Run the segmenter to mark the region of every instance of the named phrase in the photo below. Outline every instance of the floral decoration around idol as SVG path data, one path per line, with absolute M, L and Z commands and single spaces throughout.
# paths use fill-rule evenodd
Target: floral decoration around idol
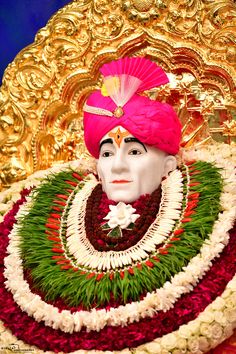
M 220 212 L 209 237 L 203 243 L 198 254 L 179 272 L 164 283 L 162 287 L 153 292 L 149 293 L 138 302 L 134 301 L 121 305 L 88 310 L 71 308 L 66 308 L 64 302 L 51 302 L 36 293 L 30 278 L 22 278 L 24 271 L 21 257 L 24 253 L 19 253 L 19 239 L 16 226 L 12 227 L 15 222 L 15 213 L 18 220 L 24 218 L 27 213 L 25 206 L 30 206 L 32 202 L 28 189 L 35 185 L 43 186 L 41 174 L 47 178 L 43 183 L 48 180 L 50 171 L 43 171 L 23 182 L 14 186 L 2 195 L 2 201 L 8 203 L 8 209 L 12 208 L 5 218 L 3 225 L 3 248 L 6 247 L 8 234 L 12 242 L 8 247 L 8 254 L 6 258 L 5 285 L 10 291 L 1 290 L 1 296 L 17 317 L 19 323 L 30 329 L 23 334 L 14 324 L 9 322 L 9 317 L 5 309 L 0 317 L 12 331 L 13 337 L 7 330 L 5 338 L 11 338 L 12 342 L 22 344 L 14 335 L 28 343 L 44 350 L 85 353 L 91 349 L 130 352 L 126 348 L 132 347 L 136 353 L 146 351 L 152 353 L 176 352 L 197 353 L 205 352 L 219 343 L 231 334 L 236 322 L 235 296 L 236 292 L 233 261 L 235 252 L 234 233 L 227 233 L 232 227 L 235 216 L 234 171 L 232 160 L 233 148 L 222 145 L 218 147 L 212 147 L 186 153 L 183 157 L 185 161 L 195 159 L 206 160 L 220 168 L 221 174 L 224 180 L 223 189 L 220 199 Z M 64 277 L 74 271 L 68 267 L 68 262 L 62 264 L 58 258 L 52 261 Z M 155 266 L 165 262 L 169 254 L 160 254 L 161 262 L 147 259 L 152 263 L 153 267 L 145 265 L 151 273 Z M 119 273 L 119 282 L 125 281 L 125 277 L 135 279 L 135 274 L 129 273 L 126 265 L 124 279 Z M 116 336 L 118 344 L 109 347 L 104 338 L 110 338 Z M 95 280 L 98 287 L 104 279 L 94 275 L 86 281 Z M 44 339 L 44 343 L 30 330 L 39 326 L 37 331 Z M 187 193 L 184 186 L 184 196 L 195 194 L 195 201 L 199 197 L 196 190 Z M 58 217 L 54 217 L 54 228 L 49 231 L 56 232 Z M 92 175 L 85 177 L 89 183 L 96 183 Z M 187 211 L 201 211 L 200 201 L 198 206 Z M 57 241 L 47 239 L 48 244 L 56 246 Z M 44 232 L 44 237 L 57 238 L 57 235 L 49 235 Z M 67 205 L 54 204 L 56 208 L 62 209 Z M 149 321 L 155 336 L 151 339 Z M 68 167 L 54 168 L 54 173 L 58 170 L 62 171 Z M 186 227 L 191 225 L 191 220 L 185 221 Z M 173 243 L 175 248 L 180 240 L 176 239 Z M 184 217 L 188 219 L 193 217 L 194 213 Z M 61 252 L 51 252 L 55 255 L 61 256 Z M 185 236 L 181 233 L 174 238 L 180 238 Z M 84 166 L 80 165 L 77 171 L 82 171 Z M 77 181 L 77 185 L 83 185 L 83 181 Z M 85 324 L 89 332 L 83 331 Z M 191 187 L 198 190 L 198 184 Z M 23 194 L 18 195 L 23 186 Z M 52 247 L 59 251 L 61 247 Z M 216 285 L 215 276 L 219 281 Z M 75 172 L 79 177 L 81 172 Z M 61 202 L 66 204 L 62 197 Z M 187 305 L 191 302 L 191 308 Z M 16 203 L 12 204 L 15 199 Z

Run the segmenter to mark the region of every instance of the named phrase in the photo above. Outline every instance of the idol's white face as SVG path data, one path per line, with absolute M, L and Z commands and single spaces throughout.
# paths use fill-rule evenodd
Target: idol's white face
M 175 157 L 168 155 L 164 152 L 155 148 L 143 144 L 127 131 L 121 127 L 117 127 L 103 137 L 100 143 L 100 153 L 97 165 L 98 174 L 102 184 L 103 190 L 109 199 L 117 202 L 122 201 L 126 203 L 132 202 L 138 199 L 141 195 L 150 194 L 159 187 L 163 176 L 176 167 L 176 162 Z

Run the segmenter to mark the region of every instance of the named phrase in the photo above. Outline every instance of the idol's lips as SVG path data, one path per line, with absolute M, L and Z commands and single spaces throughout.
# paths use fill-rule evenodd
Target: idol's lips
M 129 183 L 132 181 L 126 180 L 114 180 L 110 183 L 119 184 L 125 183 Z

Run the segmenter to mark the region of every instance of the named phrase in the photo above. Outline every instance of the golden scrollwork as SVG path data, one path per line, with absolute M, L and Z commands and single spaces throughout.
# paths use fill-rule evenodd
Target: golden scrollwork
M 71 160 L 81 156 L 88 157 L 83 141 L 82 108 L 87 96 L 93 90 L 101 86 L 99 69 L 102 64 L 125 55 L 134 56 L 140 55 L 149 57 L 163 67 L 170 76 L 170 84 L 147 93 L 151 98 L 167 101 L 175 106 L 183 123 L 183 146 L 204 142 L 214 139 L 231 143 L 235 137 L 236 97 L 236 3 L 230 0 L 111 0 L 75 0 L 57 12 L 38 33 L 33 44 L 23 49 L 6 69 L 0 93 L 0 188 L 5 187 L 37 170 L 46 168 L 54 163 Z

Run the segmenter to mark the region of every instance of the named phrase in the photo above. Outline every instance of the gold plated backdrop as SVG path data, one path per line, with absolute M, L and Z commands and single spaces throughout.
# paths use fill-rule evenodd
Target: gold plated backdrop
M 59 161 L 67 161 L 87 154 L 83 143 L 82 120 L 82 106 L 89 93 L 101 84 L 99 69 L 102 64 L 125 55 L 134 56 L 141 55 L 149 57 L 163 67 L 170 75 L 171 83 L 165 86 L 147 93 L 151 98 L 167 101 L 175 106 L 183 122 L 183 146 L 209 142 L 216 140 L 232 143 L 236 133 L 235 117 L 236 113 L 235 93 L 236 79 L 236 4 L 232 1 L 198 0 L 78 0 L 69 4 L 54 15 L 45 27 L 39 31 L 33 44 L 22 50 L 8 67 L 5 73 L 0 93 L 0 186 L 5 187 L 37 170 L 46 168 Z

